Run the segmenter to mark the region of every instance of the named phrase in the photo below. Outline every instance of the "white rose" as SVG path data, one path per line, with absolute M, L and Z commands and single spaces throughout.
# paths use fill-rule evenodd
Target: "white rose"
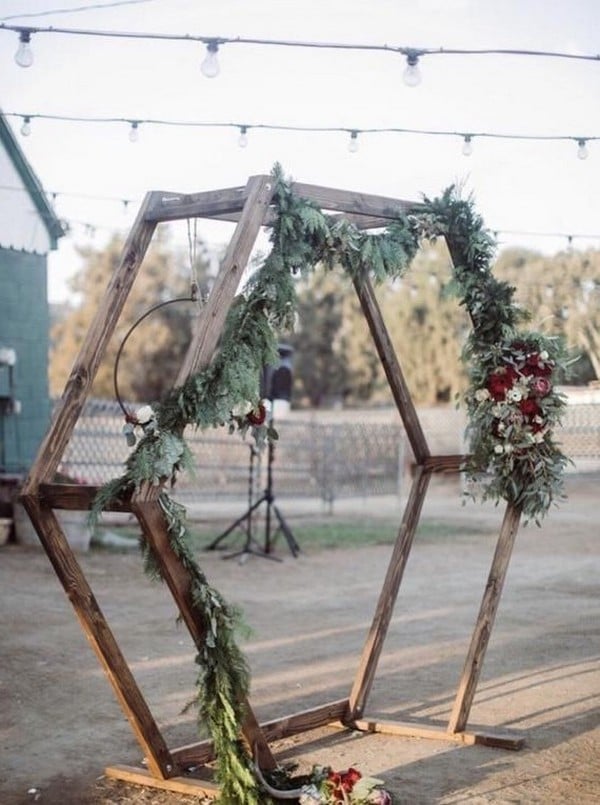
M 485 388 L 479 388 L 475 393 L 475 399 L 479 402 L 487 401 L 490 397 L 490 392 Z
M 547 351 L 546 350 L 542 350 L 539 354 L 540 359 L 543 361 L 547 361 L 549 357 L 549 355 Z
M 242 401 L 234 406 L 232 413 L 234 417 L 242 418 L 246 416 L 253 408 L 253 403 L 249 401 Z
M 504 451 L 504 446 L 499 444 L 494 447 L 494 452 L 499 455 L 503 453 Z
M 138 424 L 143 425 L 147 424 L 155 417 L 155 413 L 153 408 L 149 405 L 144 405 L 138 409 L 135 413 L 135 417 Z

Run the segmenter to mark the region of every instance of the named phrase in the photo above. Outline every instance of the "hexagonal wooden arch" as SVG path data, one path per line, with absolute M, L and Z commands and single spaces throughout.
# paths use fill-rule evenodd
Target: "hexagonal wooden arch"
M 147 759 L 147 769 L 122 765 L 107 768 L 108 776 L 175 791 L 217 796 L 215 784 L 187 775 L 186 768 L 207 763 L 213 757 L 211 743 L 206 741 L 169 749 L 143 697 L 55 515 L 53 509 L 90 510 L 97 487 L 51 483 L 88 396 L 100 362 L 116 326 L 158 222 L 205 217 L 238 223 L 178 376 L 177 384 L 209 363 L 260 228 L 271 221 L 272 178 L 264 174 L 250 178 L 245 186 L 185 195 L 158 191 L 147 193 L 122 252 L 122 256 L 77 357 L 54 418 L 22 491 L 22 500 L 52 564 Z M 485 730 L 467 731 L 467 723 L 499 602 L 520 518 L 519 508 L 508 504 L 449 722 L 445 729 L 417 723 L 381 722 L 364 714 L 432 472 L 460 472 L 465 456 L 432 456 L 369 280 L 354 280 L 355 288 L 415 457 L 415 469 L 411 489 L 373 619 L 349 697 L 259 725 L 249 702 L 243 732 L 250 745 L 258 747 L 260 765 L 266 769 L 276 766 L 268 742 L 334 723 L 360 730 L 517 749 L 523 745 L 522 737 Z M 157 501 L 158 489 L 148 487 L 114 510 L 129 511 L 137 517 L 195 644 L 200 648 L 204 639 L 203 625 L 191 605 L 189 576 L 170 546 L 166 521 Z M 419 207 L 414 202 L 296 183 L 293 191 L 330 212 L 345 216 L 361 229 L 384 227 L 400 213 Z

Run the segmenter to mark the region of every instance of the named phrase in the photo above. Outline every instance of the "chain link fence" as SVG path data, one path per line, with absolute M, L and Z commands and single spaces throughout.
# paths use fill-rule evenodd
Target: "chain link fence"
M 275 423 L 280 436 L 274 449 L 273 482 L 278 497 L 319 499 L 332 507 L 334 500 L 342 498 L 400 494 L 402 483 L 412 458 L 401 424 L 368 422 L 369 412 L 359 412 L 360 421 L 349 421 L 347 411 L 342 422 L 303 420 L 295 417 Z M 185 434 L 194 457 L 195 472 L 183 474 L 177 483 L 176 496 L 183 501 L 249 499 L 260 493 L 266 484 L 267 452 L 254 453 L 250 440 L 245 441 L 221 428 L 203 432 L 190 430 Z M 129 451 L 122 433 L 123 416 L 117 402 L 95 399 L 87 402 L 62 461 L 61 470 L 72 477 L 97 485 L 121 474 Z M 556 435 L 564 451 L 574 462 L 572 472 L 600 472 L 600 404 L 568 406 L 562 427 Z M 465 423 L 464 412 L 451 407 L 419 410 L 419 416 L 432 452 L 439 454 L 464 452 L 463 436 Z
M 275 423 L 279 438 L 274 447 L 273 474 L 278 496 L 319 498 L 330 505 L 336 498 L 369 495 L 398 494 L 404 459 L 404 433 L 401 426 L 392 424 L 346 423 L 325 424 L 293 419 Z M 241 498 L 261 490 L 266 483 L 267 451 L 255 452 L 252 440 L 229 435 L 224 428 L 205 431 L 187 429 L 186 439 L 194 457 L 194 473 L 182 473 L 177 483 L 176 495 L 181 500 L 222 499 Z M 130 451 L 122 434 L 123 414 L 116 402 L 95 399 L 87 402 L 61 463 L 61 471 L 72 477 L 90 483 L 101 484 L 120 474 Z

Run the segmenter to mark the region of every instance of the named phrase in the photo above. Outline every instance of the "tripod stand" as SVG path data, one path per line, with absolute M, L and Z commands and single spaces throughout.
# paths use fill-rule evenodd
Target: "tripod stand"
M 284 535 L 291 553 L 295 557 L 300 553 L 300 548 L 282 514 L 275 502 L 273 491 L 273 472 L 274 446 L 273 442 L 269 441 L 267 452 L 267 484 L 262 496 L 252 503 L 254 480 L 254 462 L 258 452 L 252 445 L 250 449 L 248 510 L 237 519 L 208 546 L 207 550 L 215 550 L 223 540 L 237 528 L 245 525 L 246 541 L 241 549 L 224 557 L 226 559 L 233 558 L 239 556 L 243 558 L 251 554 L 277 561 L 282 561 L 271 554 L 272 547 L 279 532 Z M 265 536 L 264 547 L 260 546 L 253 535 L 252 522 L 253 514 L 260 508 L 263 503 L 266 504 L 265 521 Z M 272 533 L 273 513 L 277 521 L 277 529 Z

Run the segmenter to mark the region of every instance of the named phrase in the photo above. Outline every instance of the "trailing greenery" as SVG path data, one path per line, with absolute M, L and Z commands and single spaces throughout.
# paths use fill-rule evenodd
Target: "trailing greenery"
M 269 427 L 259 395 L 261 368 L 277 360 L 277 332 L 292 325 L 296 309 L 294 274 L 310 272 L 320 263 L 328 270 L 340 265 L 351 278 L 372 277 L 376 282 L 399 277 L 407 270 L 422 238 L 446 237 L 454 260 L 454 289 L 471 316 L 474 328 L 465 349 L 465 359 L 471 363 L 471 386 L 466 398 L 471 420 L 472 474 L 492 468 L 495 472 L 486 494 L 508 499 L 536 518 L 544 513 L 558 492 L 563 459 L 545 428 L 555 421 L 563 403 L 546 384 L 540 382 L 539 407 L 545 423 L 531 440 L 524 438 L 513 454 L 497 452 L 499 412 L 482 399 L 492 376 L 514 361 L 517 326 L 524 316 L 512 303 L 513 288 L 494 279 L 489 268 L 495 245 L 469 201 L 460 199 L 452 187 L 438 199 L 428 200 L 408 215 L 400 215 L 386 230 L 373 234 L 360 231 L 345 219 L 325 215 L 315 204 L 296 197 L 278 165 L 273 169 L 275 218 L 270 237 L 271 251 L 230 310 L 216 356 L 209 365 L 168 394 L 160 404 L 140 409 L 125 426 L 131 443 L 135 441 L 134 430 L 142 435 L 127 461 L 124 475 L 108 484 L 98 493 L 93 510 L 97 516 L 114 498 L 127 498 L 146 483 L 161 487 L 159 500 L 165 514 L 172 546 L 191 576 L 193 602 L 204 626 L 206 638 L 198 653 L 197 699 L 200 724 L 207 725 L 215 745 L 222 802 L 251 804 L 268 801 L 259 792 L 251 760 L 239 738 L 244 716 L 242 703 L 248 691 L 248 669 L 234 639 L 236 614 L 210 586 L 189 549 L 184 510 L 164 490 L 192 460 L 183 435 L 187 425 L 203 428 L 225 426 L 231 431 L 250 432 L 259 441 L 277 436 Z M 535 353 L 553 371 L 559 364 L 560 352 L 556 342 L 526 333 L 520 336 L 524 363 Z M 160 577 L 160 567 L 146 542 L 142 544 L 147 572 Z
M 567 400 L 554 387 L 564 375 L 568 360 L 562 339 L 519 329 L 519 325 L 530 318 L 529 313 L 513 303 L 515 288 L 493 277 L 491 266 L 495 245 L 471 201 L 460 199 L 450 187 L 438 200 L 425 200 L 426 214 L 420 217 L 423 236 L 433 239 L 441 235 L 446 237 L 453 263 L 454 290 L 469 313 L 473 327 L 463 351 L 463 360 L 468 368 L 470 384 L 464 398 L 469 417 L 468 434 L 471 453 L 466 468 L 470 477 L 481 489 L 482 498 L 498 501 L 503 499 L 520 507 L 526 517 L 539 522 L 554 501 L 563 497 L 563 472 L 568 461 L 553 439 L 552 430 L 560 421 Z

